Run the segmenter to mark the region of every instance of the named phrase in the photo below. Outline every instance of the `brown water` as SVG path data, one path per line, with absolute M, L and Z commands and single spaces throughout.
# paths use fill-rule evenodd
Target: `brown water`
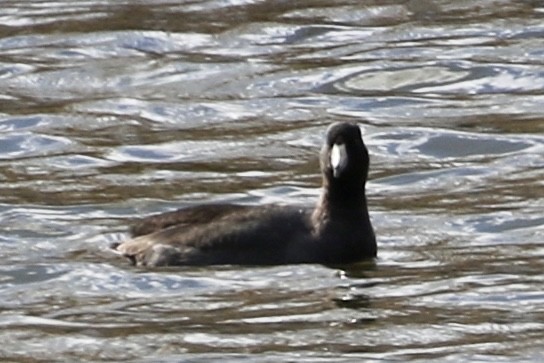
M 46 1 L 2 1 L 0 13 L 0 328 L 0 361 L 276 362 L 445 361 L 541 362 L 544 356 L 544 4 L 540 1 L 316 1 Z M 207 201 L 234 201 L 244 203 L 313 203 L 319 192 L 318 152 L 326 126 L 335 119 L 359 122 L 373 159 L 368 196 L 379 245 L 378 260 L 341 270 L 314 265 L 264 268 L 195 268 L 143 271 L 108 253 L 108 244 L 121 238 L 133 217 Z

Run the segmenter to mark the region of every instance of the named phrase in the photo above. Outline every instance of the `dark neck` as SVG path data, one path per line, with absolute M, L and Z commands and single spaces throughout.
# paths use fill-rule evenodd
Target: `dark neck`
M 365 187 L 364 183 L 362 184 L 332 183 L 325 179 L 323 185 L 322 194 L 313 215 L 313 219 L 314 225 L 320 229 L 325 225 L 336 220 L 364 220 L 368 219 L 367 204 L 365 194 Z

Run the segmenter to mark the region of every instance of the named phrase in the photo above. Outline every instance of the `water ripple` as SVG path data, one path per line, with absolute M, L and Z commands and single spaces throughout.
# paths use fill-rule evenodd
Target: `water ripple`
M 1 357 L 7 361 L 137 361 L 351 362 L 356 361 L 540 361 L 544 315 L 542 287 L 544 166 L 542 41 L 544 8 L 536 2 L 498 1 L 410 1 L 401 3 L 309 2 L 239 1 L 140 2 L 60 1 L 56 3 L 9 1 L 2 4 L 0 36 L 0 280 Z M 320 180 L 318 153 L 326 126 L 333 121 L 350 121 L 359 123 L 371 156 L 368 202 L 380 249 L 377 261 L 338 268 L 315 266 L 188 268 L 141 270 L 114 254 L 108 246 L 125 238 L 134 217 L 207 202 L 268 203 L 311 205 L 318 199 Z

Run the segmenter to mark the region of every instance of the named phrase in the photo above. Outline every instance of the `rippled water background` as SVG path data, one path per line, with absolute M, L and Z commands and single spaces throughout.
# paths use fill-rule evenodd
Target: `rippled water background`
M 0 360 L 28 362 L 56 361 L 271 362 L 349 362 L 362 360 L 540 362 L 544 356 L 544 4 L 540 1 L 346 1 L 219 1 L 18 1 L 2 1 L 0 15 L 0 352 Z M 377 261 L 339 270 L 316 265 L 255 268 L 236 267 L 138 270 L 108 253 L 108 244 L 121 238 L 134 217 L 207 201 L 234 201 L 244 203 L 314 203 L 320 182 L 317 155 L 326 126 L 335 119 L 359 122 L 372 157 L 368 198 L 380 249 Z

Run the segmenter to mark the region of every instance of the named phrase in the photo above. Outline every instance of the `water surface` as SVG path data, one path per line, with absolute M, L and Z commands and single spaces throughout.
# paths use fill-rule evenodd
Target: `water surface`
M 0 18 L 0 335 L 0 359 L 7 361 L 265 362 L 440 361 L 540 362 L 544 353 L 544 243 L 544 91 L 544 8 L 539 1 L 306 1 L 288 2 L 266 1 L 14 1 L 4 1 Z M 379 245 L 379 259 L 340 269 L 315 265 L 256 268 L 223 267 L 146 270 L 136 269 L 107 251 L 110 243 L 123 238 L 133 217 L 206 202 L 225 201 L 249 204 L 282 203 L 312 205 L 319 193 L 320 176 L 317 156 L 326 126 L 334 120 L 360 123 L 372 162 L 367 194 Z

